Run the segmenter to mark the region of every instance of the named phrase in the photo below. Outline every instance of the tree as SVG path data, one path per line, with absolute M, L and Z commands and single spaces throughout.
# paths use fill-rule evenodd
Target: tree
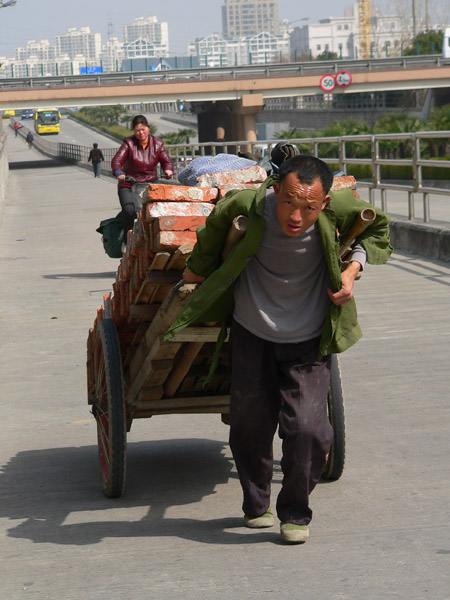
M 385 133 L 389 134 L 396 133 L 406 133 L 424 130 L 424 122 L 417 117 L 412 116 L 406 113 L 387 113 L 375 121 L 373 128 L 373 133 Z M 383 158 L 402 158 L 411 157 L 413 151 L 411 142 L 403 140 L 383 142 L 380 146 L 380 151 Z
M 177 144 L 189 144 L 189 138 L 198 134 L 195 130 L 187 128 L 181 129 L 176 132 L 171 132 L 163 134 L 160 136 L 166 143 L 170 145 Z
M 273 135 L 274 139 L 284 140 L 297 139 L 312 137 L 319 134 L 320 132 L 309 130 L 305 132 L 295 127 L 289 129 L 278 132 Z M 312 146 L 310 142 L 306 142 L 304 143 L 297 143 L 296 145 L 300 152 L 301 153 L 310 154 L 312 151 Z
M 446 131 L 450 130 L 450 104 L 446 104 L 433 110 L 427 123 L 427 129 L 434 131 Z M 435 138 L 426 140 L 428 148 L 424 148 L 424 153 L 426 152 L 433 157 L 446 157 L 449 152 L 448 138 Z
M 323 134 L 326 137 L 353 135 L 361 135 L 370 133 L 370 129 L 367 123 L 362 120 L 348 118 L 344 120 L 333 122 L 324 129 Z M 346 142 L 346 150 L 347 156 L 355 158 L 365 158 L 370 157 L 371 147 L 370 141 Z M 325 153 L 327 151 L 326 146 L 328 146 L 332 156 L 336 156 L 337 144 L 329 143 L 331 144 L 323 144 L 320 151 Z
M 326 50 L 320 54 L 316 57 L 316 60 L 337 60 L 341 57 L 335 52 Z
M 415 55 L 442 54 L 443 31 L 434 31 L 430 30 L 428 31 L 419 33 L 412 41 L 410 47 L 405 50 L 403 54 L 406 56 Z

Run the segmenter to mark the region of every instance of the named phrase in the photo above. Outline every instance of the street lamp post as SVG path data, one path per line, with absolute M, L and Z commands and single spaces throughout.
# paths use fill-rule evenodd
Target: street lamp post
M 292 39 L 291 34 L 293 30 L 290 26 L 294 23 L 305 22 L 309 21 L 309 17 L 305 17 L 303 18 L 302 18 L 291 21 L 283 20 L 282 24 L 285 28 L 286 34 L 287 32 L 290 36 L 290 47 L 292 43 Z M 294 52 L 294 60 L 296 63 L 297 59 L 297 49 L 295 49 Z

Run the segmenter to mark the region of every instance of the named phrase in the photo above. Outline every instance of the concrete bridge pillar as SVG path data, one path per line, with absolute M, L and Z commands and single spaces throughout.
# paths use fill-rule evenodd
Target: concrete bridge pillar
M 263 94 L 244 94 L 240 100 L 202 102 L 192 103 L 192 107 L 198 116 L 198 120 L 199 142 L 214 142 L 243 140 L 248 141 L 256 141 L 256 122 L 255 115 L 263 110 Z M 242 150 L 250 150 L 250 146 L 243 146 Z

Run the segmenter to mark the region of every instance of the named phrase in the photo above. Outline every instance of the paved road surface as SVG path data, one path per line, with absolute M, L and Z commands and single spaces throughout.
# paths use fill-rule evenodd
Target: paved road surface
M 128 478 L 125 496 L 114 501 L 103 497 L 100 486 L 95 425 L 86 402 L 85 342 L 103 293 L 109 291 L 117 263 L 105 255 L 95 228 L 101 219 L 114 214 L 118 206 L 113 181 L 93 179 L 86 170 L 64 167 L 12 170 L 0 232 L 0 317 L 1 355 L 0 398 L 0 464 L 0 583 L 5 600 L 72 600 L 133 599 L 240 600 L 269 598 L 276 600 L 377 600 L 388 598 L 404 600 L 448 600 L 450 585 L 449 483 L 448 472 L 449 440 L 448 430 L 450 340 L 448 322 L 450 265 L 396 252 L 387 267 L 368 267 L 357 289 L 360 318 L 366 336 L 341 358 L 347 407 L 348 445 L 346 469 L 341 481 L 319 485 L 312 496 L 314 515 L 309 542 L 302 546 L 282 546 L 277 529 L 253 532 L 242 526 L 240 489 L 227 443 L 227 429 L 216 416 L 160 416 L 134 423 L 129 438 Z M 25 160 L 33 153 L 9 135 L 10 160 Z M 282 476 L 277 462 L 273 482 L 273 502 Z

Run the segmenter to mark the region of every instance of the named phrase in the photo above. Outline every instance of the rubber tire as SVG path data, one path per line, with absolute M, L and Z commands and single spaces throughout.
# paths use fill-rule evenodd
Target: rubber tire
M 331 360 L 330 388 L 328 394 L 328 414 L 334 433 L 334 437 L 326 466 L 322 474 L 322 478 L 326 480 L 338 480 L 343 473 L 345 461 L 345 445 L 346 441 L 345 430 L 345 415 L 344 398 L 341 380 L 341 375 L 339 361 L 337 355 L 332 355 Z
M 126 465 L 126 417 L 121 360 L 119 342 L 116 328 L 112 319 L 103 319 L 98 322 L 95 344 L 94 365 L 96 382 L 95 383 L 95 401 L 93 407 L 93 413 L 97 422 L 97 434 L 102 483 L 104 494 L 110 498 L 118 498 L 123 492 L 125 483 Z

